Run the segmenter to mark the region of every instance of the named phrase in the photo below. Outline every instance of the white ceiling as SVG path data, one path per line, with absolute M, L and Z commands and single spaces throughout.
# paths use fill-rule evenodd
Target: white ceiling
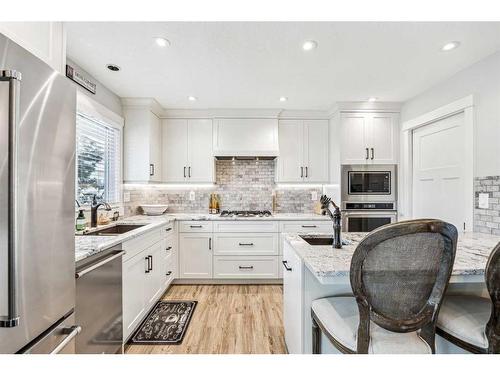
M 69 22 L 67 26 L 67 55 L 120 97 L 154 97 L 164 108 L 270 108 L 327 110 L 337 101 L 363 101 L 373 95 L 381 101 L 405 101 L 500 49 L 500 22 L 482 23 L 462 22 L 424 23 L 312 22 L 306 23 L 286 22 L 232 22 L 193 23 L 181 22 L 133 22 L 127 23 Z M 461 48 L 445 53 L 439 50 L 446 41 L 461 41 Z M 301 50 L 302 43 L 310 38 L 318 42 L 318 49 L 307 52 Z M 170 40 L 171 47 L 159 48 L 152 39 L 159 35 Z M 122 68 L 120 72 L 112 72 L 105 68 L 110 62 Z M 285 104 L 279 101 L 280 95 L 290 98 Z M 190 94 L 199 99 L 195 103 L 187 100 Z

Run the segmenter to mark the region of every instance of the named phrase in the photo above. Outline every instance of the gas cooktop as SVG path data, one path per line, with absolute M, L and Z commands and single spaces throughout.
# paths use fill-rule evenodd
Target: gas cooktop
M 220 213 L 221 218 L 222 217 L 268 217 L 272 216 L 271 212 L 267 210 L 261 211 L 244 210 L 232 211 L 225 210 Z

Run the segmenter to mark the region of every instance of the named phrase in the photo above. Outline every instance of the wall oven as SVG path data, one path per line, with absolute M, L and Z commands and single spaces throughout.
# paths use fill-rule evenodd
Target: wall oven
M 397 174 L 396 165 L 343 165 L 341 179 L 342 211 L 343 219 L 342 224 L 344 232 L 369 232 L 381 226 L 397 221 L 396 189 L 397 183 L 396 184 Z

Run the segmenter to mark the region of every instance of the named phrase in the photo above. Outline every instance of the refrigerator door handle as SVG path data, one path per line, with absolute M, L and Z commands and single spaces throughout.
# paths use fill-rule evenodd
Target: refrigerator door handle
M 17 139 L 16 134 L 19 111 L 18 103 L 21 77 L 21 73 L 14 70 L 0 70 L 0 82 L 7 82 L 9 86 L 8 121 L 8 211 L 7 215 L 8 219 L 7 254 L 8 261 L 7 268 L 8 276 L 7 274 L 8 287 L 7 300 L 8 304 L 7 309 L 7 316 L 0 316 L 0 327 L 5 328 L 15 327 L 19 325 L 20 318 L 18 314 L 18 300 L 17 289 L 18 285 L 17 280 L 18 267 L 16 247 L 17 233 L 16 234 L 17 222 L 17 212 L 16 208 L 17 196 Z
M 65 329 L 67 334 L 68 334 L 65 339 L 58 344 L 50 353 L 51 354 L 57 354 L 63 350 L 81 331 L 83 329 L 79 326 L 73 326 Z

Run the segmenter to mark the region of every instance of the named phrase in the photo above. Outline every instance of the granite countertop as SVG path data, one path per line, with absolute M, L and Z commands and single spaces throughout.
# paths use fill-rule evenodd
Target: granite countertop
M 168 223 L 174 221 L 201 220 L 209 220 L 213 221 L 224 220 L 235 221 L 261 220 L 272 221 L 295 220 L 306 221 L 310 220 L 325 221 L 330 221 L 329 217 L 323 215 L 311 214 L 300 214 L 290 213 L 276 214 L 270 217 L 251 217 L 247 218 L 225 217 L 201 213 L 168 213 L 158 216 L 137 215 L 121 219 L 116 223 L 100 226 L 99 229 L 110 227 L 116 224 L 143 224 L 146 226 L 115 236 L 109 236 L 75 235 L 75 261 L 77 262 L 103 251 L 123 242 L 134 238 Z
M 321 284 L 328 284 L 335 283 L 334 279 L 339 278 L 345 279 L 349 276 L 350 264 L 352 255 L 357 245 L 368 233 L 342 233 L 342 239 L 351 241 L 351 245 L 345 245 L 340 249 L 334 249 L 330 246 L 314 246 L 310 245 L 297 234 L 285 234 L 285 238 L 304 262 L 306 266 L 319 281 Z M 477 276 L 482 277 L 489 256 L 496 244 L 500 242 L 500 236 L 471 232 L 459 234 L 455 259 L 452 276 Z

